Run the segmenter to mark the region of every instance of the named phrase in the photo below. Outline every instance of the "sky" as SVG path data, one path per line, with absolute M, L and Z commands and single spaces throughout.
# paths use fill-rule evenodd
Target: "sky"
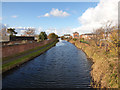
M 116 24 L 118 19 L 117 17 L 118 13 L 116 12 L 118 8 L 117 5 L 117 4 L 119 0 L 101 0 L 98 2 L 3 2 L 2 5 L 2 17 L 0 17 L 0 20 L 2 20 L 2 24 L 6 24 L 9 27 L 16 27 L 18 34 L 20 35 L 25 32 L 25 27 L 32 27 L 36 29 L 36 34 L 38 34 L 42 31 L 44 31 L 48 34 L 53 32 L 61 36 L 61 35 L 66 34 L 71 34 L 76 31 L 80 33 L 80 34 L 89 33 L 90 33 L 94 30 L 92 29 L 96 29 L 102 26 L 106 22 L 109 20 L 113 21 L 114 24 Z M 113 10 L 113 13 L 110 12 Z

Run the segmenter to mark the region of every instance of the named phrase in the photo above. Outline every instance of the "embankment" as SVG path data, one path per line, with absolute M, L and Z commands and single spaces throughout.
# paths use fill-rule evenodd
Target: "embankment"
M 2 56 L 3 58 L 6 57 L 18 54 L 19 53 L 21 53 L 28 50 L 32 49 L 36 47 L 40 47 L 45 45 L 53 41 L 51 40 L 45 40 L 41 42 L 31 43 L 21 44 L 15 45 L 11 45 L 3 46 L 2 49 Z
M 25 44 L 24 45 L 10 46 L 11 48 L 6 47 L 8 48 L 8 51 L 5 47 L 1 50 L 4 50 L 4 48 L 6 51 L 6 55 L 5 53 L 3 53 L 3 56 L 7 56 L 8 57 L 4 57 L 3 60 L 2 68 L 2 72 L 5 72 L 15 67 L 21 65 L 19 64 L 23 64 L 23 63 L 28 61 L 43 53 L 55 45 L 58 41 L 56 40 L 48 40 L 41 42 L 37 43 Z M 14 53 L 9 55 L 8 55 L 10 51 Z M 4 52 L 5 52 L 5 51 L 2 51 Z M 15 53 L 16 51 L 16 55 Z
M 105 53 L 105 49 L 100 48 L 92 46 L 93 45 L 89 45 L 84 43 L 80 43 L 79 41 L 75 41 L 71 40 L 72 41 L 68 41 L 72 43 L 77 47 L 83 50 L 86 54 L 88 58 L 92 58 L 92 59 L 94 63 L 91 68 L 92 68 L 91 74 L 92 78 L 91 85 L 93 88 L 118 88 L 118 57 L 113 55 L 110 55 L 110 53 L 108 54 Z

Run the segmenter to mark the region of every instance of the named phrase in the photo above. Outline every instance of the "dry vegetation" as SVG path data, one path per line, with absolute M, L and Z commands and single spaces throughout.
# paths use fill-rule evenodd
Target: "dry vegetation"
M 120 44 L 119 45 L 118 32 L 118 28 L 114 27 L 109 27 L 111 26 L 104 28 L 106 29 L 101 28 L 99 29 L 94 32 L 95 34 L 93 38 L 89 40 L 88 39 L 89 44 L 82 43 L 81 44 L 79 40 L 76 41 L 72 40 L 70 42 L 75 44 L 76 47 L 80 48 L 86 53 L 88 57 L 93 59 L 94 64 L 92 65 L 92 69 L 91 73 L 92 79 L 91 83 L 92 87 L 97 88 L 117 88 L 119 87 L 118 80 L 118 59 L 119 61 L 118 57 L 119 51 L 118 53 L 118 48 Z M 105 36 L 103 35 L 106 34 Z M 102 40 L 103 39 L 105 40 Z M 105 45 L 102 45 L 103 44 Z

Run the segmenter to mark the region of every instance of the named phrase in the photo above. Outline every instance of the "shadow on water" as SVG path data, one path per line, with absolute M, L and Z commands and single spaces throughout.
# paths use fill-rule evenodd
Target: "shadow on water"
M 82 51 L 78 49 L 72 44 L 66 41 L 60 40 L 61 41 L 57 43 L 56 46 L 50 49 L 46 52 L 45 53 L 22 65 L 3 74 L 3 82 L 2 84 L 3 88 L 90 88 L 90 79 L 91 81 L 90 73 L 92 62 L 88 60 L 87 59 L 85 55 Z

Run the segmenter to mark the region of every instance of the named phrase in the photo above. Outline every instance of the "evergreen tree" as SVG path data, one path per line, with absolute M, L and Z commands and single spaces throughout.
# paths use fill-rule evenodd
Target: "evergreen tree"
M 45 32 L 41 32 L 39 36 L 39 39 L 42 41 L 47 39 L 47 34 Z

